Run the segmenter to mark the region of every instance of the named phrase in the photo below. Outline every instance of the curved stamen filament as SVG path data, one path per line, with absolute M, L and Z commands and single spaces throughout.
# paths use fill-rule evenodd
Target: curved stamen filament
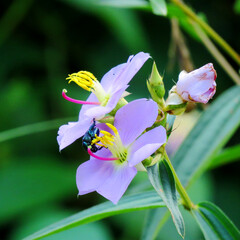
M 62 93 L 63 98 L 71 102 L 79 104 L 83 104 L 94 105 L 100 105 L 100 103 L 98 102 L 90 102 L 78 100 L 71 98 L 66 95 L 67 91 L 68 90 L 64 89 L 63 88 Z
M 101 157 L 96 155 L 91 151 L 91 147 L 90 146 L 87 150 L 90 156 L 91 156 L 99 160 L 108 161 L 120 160 L 118 159 L 120 158 L 115 158 Z

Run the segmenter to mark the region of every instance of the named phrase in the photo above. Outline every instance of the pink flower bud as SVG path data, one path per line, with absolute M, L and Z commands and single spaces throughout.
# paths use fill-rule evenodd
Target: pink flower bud
M 178 81 L 176 85 L 176 88 L 177 92 L 185 101 L 206 103 L 212 98 L 216 91 L 216 84 L 215 80 L 217 76 L 217 75 L 212 63 L 208 63 L 202 67 L 193 71 L 189 73 L 185 72 L 187 71 L 182 71 L 179 75 Z

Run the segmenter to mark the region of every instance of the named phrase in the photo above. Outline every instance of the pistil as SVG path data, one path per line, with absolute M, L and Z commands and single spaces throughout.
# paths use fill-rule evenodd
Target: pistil
M 90 146 L 87 150 L 90 156 L 91 156 L 99 160 L 108 161 L 112 161 L 119 160 L 119 158 L 112 157 L 114 158 L 102 157 L 98 156 L 91 151 L 91 147 Z
M 95 105 L 100 105 L 100 103 L 98 102 L 90 102 L 78 100 L 71 98 L 66 95 L 67 91 L 68 90 L 64 89 L 63 88 L 62 93 L 63 98 L 71 102 L 78 104 L 82 104 Z

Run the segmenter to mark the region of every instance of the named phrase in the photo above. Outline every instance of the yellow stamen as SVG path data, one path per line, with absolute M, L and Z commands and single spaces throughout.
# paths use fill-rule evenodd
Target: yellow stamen
M 116 127 L 109 123 L 106 123 L 107 126 L 113 131 L 115 135 L 118 135 L 118 131 L 117 131 Z
M 76 83 L 78 85 L 84 89 L 88 91 L 92 91 L 90 90 L 94 89 L 94 82 L 98 81 L 97 80 L 95 76 L 91 73 L 86 71 L 80 71 L 77 73 L 69 74 L 67 79 L 66 77 L 66 80 L 68 80 L 68 83 L 72 82 L 72 81 Z
M 103 130 L 102 130 L 99 132 L 103 134 L 104 135 L 100 137 L 96 135 L 95 134 L 95 139 L 93 139 L 91 143 L 92 145 L 94 144 L 108 148 L 107 147 L 106 145 L 113 145 L 114 140 L 114 136 L 110 133 Z M 99 144 L 100 141 L 103 144 Z
M 94 143 L 97 145 L 101 147 L 107 148 L 105 145 L 97 143 Z

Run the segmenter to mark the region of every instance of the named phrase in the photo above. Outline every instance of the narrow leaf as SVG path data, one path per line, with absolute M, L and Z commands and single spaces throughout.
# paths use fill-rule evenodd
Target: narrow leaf
M 152 6 L 152 10 L 154 14 L 162 16 L 166 16 L 167 14 L 167 6 L 165 0 L 150 0 L 151 6 Z
M 175 155 L 173 159 L 173 164 L 182 183 L 189 186 L 192 181 L 197 177 L 208 167 L 209 163 L 213 162 L 212 158 L 214 158 L 216 152 L 218 152 L 231 137 L 240 124 L 240 86 L 234 86 L 225 92 L 214 101 L 208 109 L 204 112 L 195 126 Z M 158 231 L 159 225 L 155 223 L 155 233 L 151 239 L 151 237 L 145 238 L 148 240 L 152 240 Z M 157 221 L 155 215 L 151 217 L 149 214 L 148 222 Z
M 226 144 L 240 124 L 240 86 L 234 86 L 224 93 L 214 101 L 208 109 L 202 114 L 197 123 L 177 152 L 173 158 L 173 164 L 182 183 L 182 184 L 187 185 L 191 183 L 198 175 L 208 168 L 209 162 L 214 155 Z
M 157 209 L 152 209 L 148 210 L 148 213 L 145 219 L 145 223 L 142 232 L 141 240 L 151 240 L 156 239 L 158 233 L 161 228 L 166 222 L 168 219 L 170 215 L 170 212 L 165 210 L 167 209 L 165 208 L 159 208 Z
M 149 178 L 153 186 L 162 199 L 165 203 L 171 213 L 174 223 L 179 234 L 183 237 L 184 237 L 185 232 L 185 228 L 183 219 L 178 207 L 177 193 L 175 183 L 174 177 L 168 164 L 165 160 L 162 161 L 152 166 L 147 168 Z
M 98 0 L 94 2 L 94 4 L 104 6 L 114 7 L 123 8 L 143 9 L 148 10 L 150 9 L 150 6 L 148 2 L 144 0 L 106 0 L 98 1 Z
M 226 240 L 236 240 L 240 239 L 240 232 L 227 216 L 216 206 L 213 204 L 209 202 L 203 202 L 197 205 L 197 209 L 193 211 L 193 214 L 202 231 L 204 235 L 206 240 L 219 240 L 217 239 Z
M 219 154 L 215 155 L 209 160 L 210 164 L 209 168 L 215 168 L 223 165 L 226 164 L 234 162 L 240 160 L 240 144 L 235 146 L 227 148 L 220 152 Z
M 7 130 L 2 132 L 0 132 L 0 142 L 2 142 L 20 137 L 26 136 L 27 135 L 34 134 L 42 132 L 51 130 L 56 129 L 63 124 L 73 119 L 71 118 L 65 118 L 63 119 L 55 119 L 53 120 L 36 123 L 31 124 L 19 127 L 12 129 Z
M 39 239 L 53 234 L 59 232 L 84 224 L 88 223 L 108 217 L 114 215 L 122 213 L 140 210 L 147 209 L 151 208 L 164 207 L 165 205 L 158 195 L 153 191 L 146 192 L 125 197 L 122 198 L 117 205 L 114 205 L 110 202 L 106 202 L 87 209 L 51 225 L 25 238 L 25 240 Z

